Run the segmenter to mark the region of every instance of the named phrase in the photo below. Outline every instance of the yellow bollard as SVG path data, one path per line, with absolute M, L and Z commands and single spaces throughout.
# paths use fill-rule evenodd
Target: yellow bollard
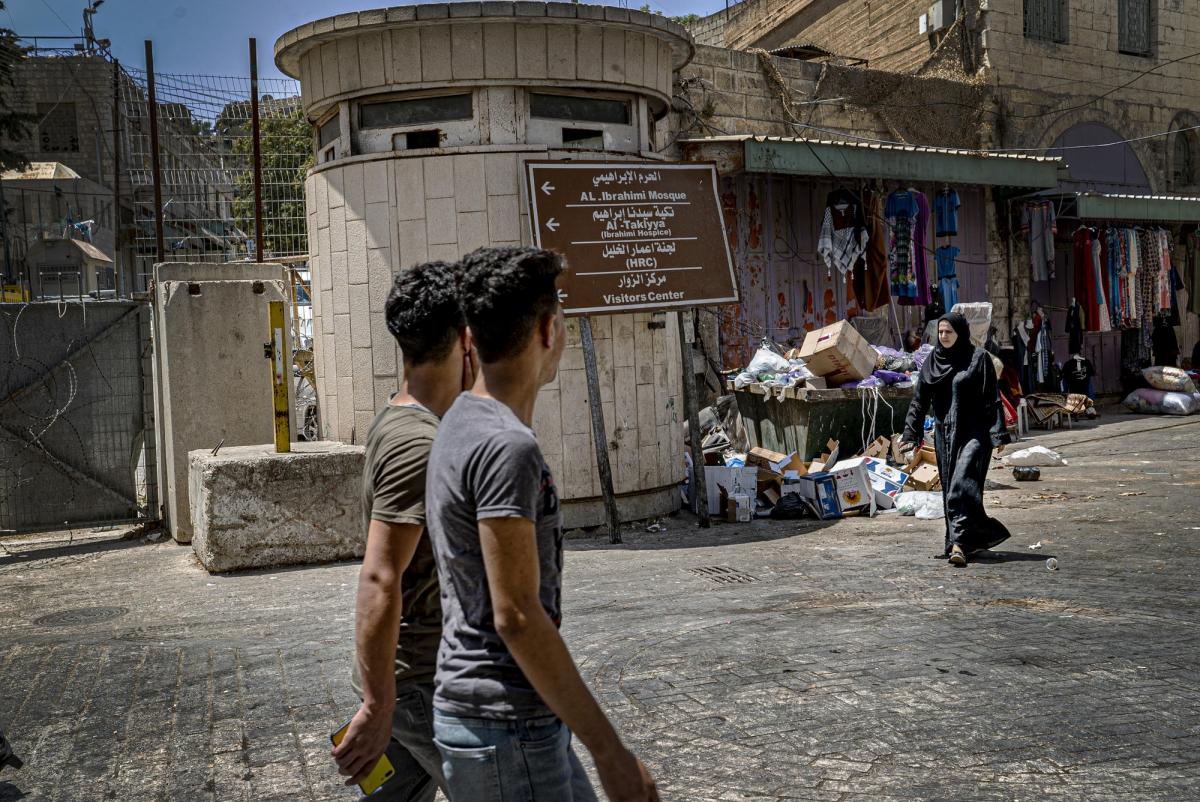
M 288 388 L 291 360 L 286 347 L 284 320 L 284 301 L 269 301 L 269 340 L 264 350 L 271 363 L 275 449 L 277 453 L 286 453 L 290 451 L 290 408 L 288 402 Z

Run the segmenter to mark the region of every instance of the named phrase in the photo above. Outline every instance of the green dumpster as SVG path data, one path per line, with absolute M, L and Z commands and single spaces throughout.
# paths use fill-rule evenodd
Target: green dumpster
M 873 438 L 901 432 L 913 394 L 913 388 L 845 389 L 772 388 L 759 385 L 751 385 L 743 389 L 733 391 L 751 446 L 786 453 L 798 452 L 806 461 L 821 455 L 830 439 L 839 440 L 841 457 L 847 457 L 860 452 Z

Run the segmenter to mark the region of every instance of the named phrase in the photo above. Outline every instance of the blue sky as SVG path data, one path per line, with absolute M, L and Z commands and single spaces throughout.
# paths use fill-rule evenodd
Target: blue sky
M 111 39 L 113 52 L 126 65 L 138 68 L 144 67 L 144 39 L 155 41 L 155 65 L 158 72 L 221 75 L 248 75 L 247 37 L 255 36 L 258 40 L 261 77 L 279 77 L 271 56 L 276 38 L 287 30 L 311 20 L 350 11 L 400 4 L 395 0 L 377 2 L 337 0 L 207 0 L 203 2 L 176 0 L 106 0 L 95 16 L 96 37 Z M 23 36 L 59 36 L 80 34 L 85 0 L 7 0 L 5 11 L 0 12 L 0 27 L 11 27 Z M 711 12 L 724 7 L 724 0 L 659 0 L 649 5 L 670 15 Z M 628 5 L 637 8 L 646 0 L 628 0 Z

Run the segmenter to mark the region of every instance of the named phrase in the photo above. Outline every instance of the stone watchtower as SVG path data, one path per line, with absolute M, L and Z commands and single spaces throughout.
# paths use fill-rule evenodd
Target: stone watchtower
M 427 259 L 454 260 L 479 246 L 530 244 L 523 162 L 528 159 L 662 160 L 675 72 L 690 60 L 694 47 L 685 29 L 661 16 L 602 6 L 531 2 L 476 2 L 401 7 L 350 13 L 305 24 L 281 36 L 274 51 L 279 69 L 301 81 L 304 110 L 315 127 L 315 164 L 305 184 L 313 288 L 315 367 L 324 438 L 361 443 L 375 413 L 398 386 L 402 365 L 384 321 L 383 303 L 395 273 Z M 603 316 L 594 321 L 602 400 L 622 514 L 632 519 L 662 514 L 679 507 L 678 483 L 683 477 L 679 348 L 668 313 Z M 539 397 L 535 425 L 543 450 L 557 478 L 569 526 L 596 525 L 604 521 L 577 325 L 572 324 L 559 378 Z

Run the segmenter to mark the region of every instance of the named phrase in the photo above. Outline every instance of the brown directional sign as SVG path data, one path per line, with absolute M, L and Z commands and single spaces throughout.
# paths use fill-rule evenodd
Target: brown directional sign
M 736 302 L 738 298 L 730 251 L 718 200 L 715 166 L 706 164 L 566 162 L 527 161 L 533 239 L 537 246 L 557 251 L 566 256 L 567 270 L 560 282 L 566 314 L 602 313 Z

